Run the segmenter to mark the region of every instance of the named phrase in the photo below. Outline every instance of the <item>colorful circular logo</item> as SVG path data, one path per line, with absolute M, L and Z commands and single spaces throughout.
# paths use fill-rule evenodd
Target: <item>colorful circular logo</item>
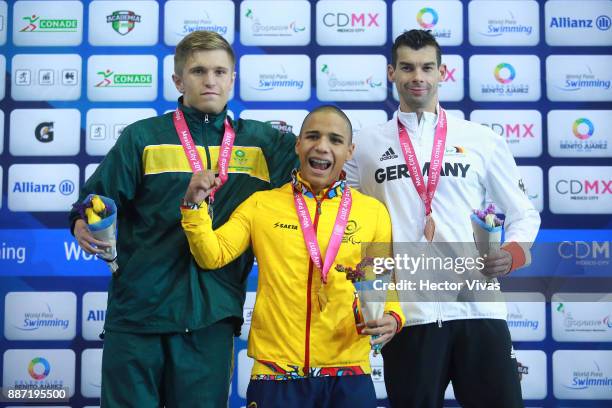
M 516 75 L 516 72 L 513 66 L 507 63 L 501 63 L 496 66 L 494 71 L 494 75 L 497 81 L 503 84 L 507 84 L 513 81 Z
M 42 380 L 48 376 L 50 372 L 50 366 L 49 362 L 45 359 L 41 357 L 37 357 L 32 359 L 28 367 L 28 371 L 31 377 L 35 380 Z
M 422 28 L 427 29 L 433 28 L 437 24 L 438 20 L 438 14 L 434 9 L 427 7 L 420 9 L 416 18 L 418 23 Z M 425 18 L 426 15 L 430 15 L 430 17 Z
M 247 154 L 242 150 L 235 150 L 235 154 L 238 158 L 242 158 Z
M 593 135 L 594 131 L 594 125 L 589 119 L 585 118 L 578 118 L 573 124 L 573 130 L 572 128 L 574 134 L 578 139 L 585 140 L 589 138 Z

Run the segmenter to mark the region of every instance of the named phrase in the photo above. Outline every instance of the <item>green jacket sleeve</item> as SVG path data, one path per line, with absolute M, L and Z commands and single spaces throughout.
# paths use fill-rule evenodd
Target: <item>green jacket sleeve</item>
M 117 205 L 118 211 L 134 198 L 142 177 L 142 148 L 137 145 L 138 129 L 136 124 L 132 124 L 124 129 L 117 141 L 92 175 L 81 188 L 77 203 L 81 203 L 88 194 L 99 194 L 113 199 Z M 79 212 L 74 208 L 70 212 L 69 216 L 71 233 L 73 231 L 74 223 L 80 216 Z
M 281 132 L 275 129 L 271 129 L 266 151 L 265 152 L 267 159 L 268 168 L 270 176 L 270 182 L 273 188 L 278 188 L 291 180 L 291 171 L 295 168 L 299 168 L 299 160 L 295 151 L 296 136 L 292 133 Z

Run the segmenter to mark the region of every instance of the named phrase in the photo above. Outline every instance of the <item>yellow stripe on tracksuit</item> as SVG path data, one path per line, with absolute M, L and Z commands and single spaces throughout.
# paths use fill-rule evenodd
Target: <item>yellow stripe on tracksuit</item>
M 164 144 L 162 145 L 149 145 L 144 148 L 142 162 L 143 160 L 144 175 L 158 174 L 172 172 L 191 172 L 191 168 L 184 151 L 182 145 L 172 145 Z M 261 147 L 243 146 L 237 146 L 235 145 L 232 150 L 232 154 L 228 171 L 231 173 L 242 173 L 269 182 L 270 178 L 266 160 Z M 216 172 L 218 168 L 219 146 L 212 146 L 208 148 L 210 154 L 211 164 L 210 168 Z M 206 151 L 204 147 L 196 146 L 204 167 L 208 169 L 209 165 L 207 161 Z

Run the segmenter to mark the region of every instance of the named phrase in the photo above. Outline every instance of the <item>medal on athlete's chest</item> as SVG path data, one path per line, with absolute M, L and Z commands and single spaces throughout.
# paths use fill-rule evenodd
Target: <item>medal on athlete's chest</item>
M 317 297 L 319 308 L 319 309 L 322 313 L 325 309 L 329 299 L 327 293 L 327 291 L 328 285 L 326 284 L 321 283 L 321 284 L 317 293 Z
M 398 115 L 397 121 L 399 138 L 402 152 L 413 184 L 425 207 L 425 221 L 423 234 L 427 241 L 432 242 L 435 234 L 435 222 L 432 216 L 432 202 L 440 177 L 440 171 L 442 167 L 447 130 L 446 113 L 438 104 L 438 122 L 434 133 L 434 137 L 429 168 L 429 175 L 427 181 L 425 180 L 418 161 L 416 153 L 409 136 L 407 129 L 401 122 Z
M 426 216 L 425 220 L 424 235 L 427 240 L 427 241 L 431 242 L 433 239 L 435 232 L 435 222 L 431 214 L 430 212 L 430 214 Z
M 320 285 L 317 290 L 317 301 L 320 311 L 324 311 L 329 300 L 328 292 L 329 288 L 328 283 L 328 273 L 339 251 L 342 240 L 348 221 L 352 204 L 352 199 L 350 188 L 345 185 L 343 191 L 330 238 L 324 260 L 318 243 L 317 236 L 306 202 L 301 191 L 294 186 L 293 197 L 299 223 L 301 227 L 306 248 L 309 256 L 309 260 L 312 264 L 309 273 L 314 272 L 315 268 L 319 269 L 321 276 Z
M 212 221 L 214 215 L 213 208 L 215 193 L 228 179 L 228 170 L 235 138 L 235 132 L 227 115 L 224 120 L 224 133 L 220 148 L 218 163 L 219 177 L 221 184 L 212 190 L 208 198 L 208 213 Z M 177 134 L 181 142 L 185 154 L 193 173 L 202 172 L 205 168 L 192 137 L 183 113 L 181 109 L 177 108 L 173 115 L 173 123 Z

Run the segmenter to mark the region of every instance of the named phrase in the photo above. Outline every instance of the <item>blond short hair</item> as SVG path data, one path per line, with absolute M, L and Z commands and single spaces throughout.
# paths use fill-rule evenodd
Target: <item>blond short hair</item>
M 183 38 L 176 47 L 174 58 L 174 70 L 176 75 L 181 75 L 185 64 L 187 60 L 194 52 L 199 51 L 224 50 L 228 54 L 233 65 L 235 65 L 235 56 L 231 46 L 222 36 L 215 32 L 207 31 L 194 31 Z

